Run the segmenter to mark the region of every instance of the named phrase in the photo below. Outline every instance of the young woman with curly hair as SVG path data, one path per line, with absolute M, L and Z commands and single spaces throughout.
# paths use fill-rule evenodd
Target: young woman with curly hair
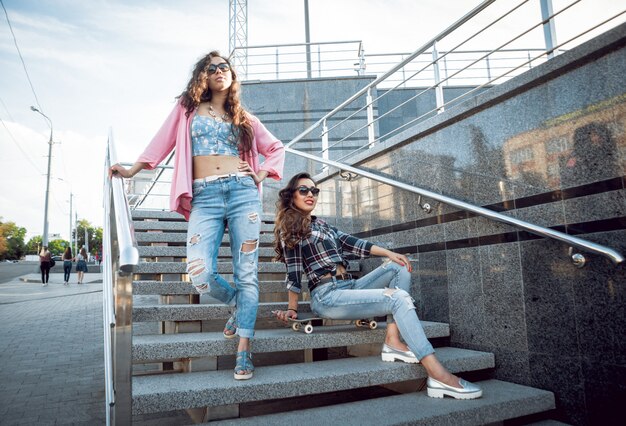
M 459 399 L 473 399 L 482 396 L 482 389 L 450 373 L 437 359 L 418 318 L 410 291 L 412 267 L 407 257 L 383 248 L 343 232 L 312 215 L 318 200 L 319 190 L 308 173 L 300 173 L 291 178 L 287 186 L 280 191 L 275 222 L 275 249 L 277 260 L 284 262 L 287 268 L 286 284 L 289 291 L 288 310 L 275 313 L 281 321 L 298 317 L 298 295 L 301 291 L 301 276 L 303 272 L 307 275 L 311 302 L 311 309 L 318 317 L 342 320 L 352 320 L 387 315 L 387 329 L 381 355 L 383 361 L 399 361 L 422 364 L 428 373 L 427 390 L 429 396 L 441 398 L 446 395 Z M 360 278 L 356 279 L 346 272 L 347 262 L 344 253 L 351 253 L 360 257 L 372 255 L 388 258 L 380 267 Z
M 117 165 L 112 166 L 111 173 L 130 179 L 142 169 L 153 169 L 175 148 L 175 153 L 170 202 L 171 209 L 180 213 L 189 221 L 187 244 L 187 272 L 198 293 L 207 293 L 233 308 L 233 314 L 226 324 L 223 333 L 226 338 L 239 337 L 234 379 L 248 379 L 252 377 L 254 368 L 251 360 L 250 341 L 254 334 L 259 295 L 257 271 L 261 207 L 259 196 L 261 182 L 266 178 L 280 179 L 284 161 L 284 149 L 282 143 L 269 132 L 258 119 L 243 108 L 240 102 L 240 86 L 237 76 L 228 59 L 213 51 L 198 61 L 187 86 L 170 115 L 152 141 L 130 169 Z M 233 256 L 234 289 L 217 271 L 217 256 L 227 223 Z M 260 163 L 259 154 L 263 155 L 265 161 Z

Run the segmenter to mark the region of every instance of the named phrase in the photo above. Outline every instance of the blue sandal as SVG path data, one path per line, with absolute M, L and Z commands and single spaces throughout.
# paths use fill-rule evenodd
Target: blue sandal
M 237 352 L 236 360 L 236 364 L 234 374 L 234 378 L 237 380 L 246 380 L 252 378 L 254 369 L 251 359 L 253 355 L 248 351 Z
M 237 328 L 236 321 L 236 312 L 234 312 L 229 319 L 225 325 L 223 332 L 223 336 L 228 339 L 230 339 L 236 337 Z

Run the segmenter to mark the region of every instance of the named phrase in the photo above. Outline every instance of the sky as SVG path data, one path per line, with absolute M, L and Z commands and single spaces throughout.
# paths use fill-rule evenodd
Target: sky
M 103 223 L 102 193 L 105 147 L 108 134 L 112 131 L 120 161 L 133 162 L 158 129 L 188 81 L 193 64 L 202 56 L 213 49 L 228 55 L 229 0 L 2 0 L 12 28 L 12 35 L 4 10 L 0 10 L 0 163 L 3 177 L 0 181 L 0 218 L 26 228 L 28 238 L 42 234 L 48 147 L 50 132 L 46 119 L 29 108 L 34 105 L 48 116 L 53 124 L 53 147 L 49 209 L 49 231 L 68 239 L 71 192 L 74 212 L 98 227 Z M 479 4 L 481 0 L 388 0 L 309 0 L 311 42 L 362 40 L 367 53 L 413 51 Z M 253 46 L 304 42 L 304 0 L 248 0 L 248 43 Z M 597 8 L 616 3 L 611 0 L 594 0 Z M 16 48 L 15 39 L 21 52 L 26 71 Z

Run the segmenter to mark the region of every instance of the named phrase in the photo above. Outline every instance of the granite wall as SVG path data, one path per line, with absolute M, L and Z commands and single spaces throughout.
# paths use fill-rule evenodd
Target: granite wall
M 430 214 L 423 211 L 415 195 L 359 177 L 348 182 L 332 171 L 316 175 L 322 191 L 317 212 L 343 230 L 409 255 L 414 261 L 413 292 L 421 319 L 450 323 L 452 345 L 496 353 L 496 378 L 554 391 L 557 401 L 556 418 L 572 424 L 611 424 L 621 417 L 621 405 L 626 399 L 626 274 L 624 265 L 616 266 L 602 256 L 586 253 L 587 265 L 580 270 L 570 263 L 567 244 L 549 240 L 426 199 L 434 208 Z M 350 157 L 348 162 L 423 188 L 606 245 L 626 253 L 626 23 L 507 82 L 486 91 L 392 137 L 366 153 Z M 371 80 L 364 78 L 246 84 L 244 95 L 247 106 L 278 136 L 286 142 Z M 286 179 L 299 170 L 319 172 L 319 166 L 289 155 L 287 160 Z M 274 190 L 285 183 L 271 184 L 263 202 L 267 213 L 273 211 Z M 306 151 L 316 150 L 314 136 L 299 147 Z M 371 259 L 364 263 L 365 271 L 375 268 L 381 260 Z M 377 113 L 382 115 L 389 105 L 377 104 Z
M 421 319 L 450 323 L 452 345 L 496 353 L 496 378 L 554 391 L 557 401 L 556 418 L 572 424 L 613 424 L 620 418 L 626 395 L 626 275 L 624 265 L 616 266 L 600 255 L 584 253 L 589 263 L 580 270 L 569 261 L 567 244 L 546 239 L 428 200 L 435 208 L 429 215 L 420 207 L 416 196 L 361 177 L 348 182 L 330 173 L 317 176 L 323 192 L 318 212 L 345 230 L 410 256 L 414 261 L 413 293 Z M 626 53 L 625 25 L 533 70 L 402 133 L 367 156 L 352 159 L 354 164 L 423 188 L 606 245 L 626 254 Z M 381 261 L 369 259 L 364 269 L 374 269 Z

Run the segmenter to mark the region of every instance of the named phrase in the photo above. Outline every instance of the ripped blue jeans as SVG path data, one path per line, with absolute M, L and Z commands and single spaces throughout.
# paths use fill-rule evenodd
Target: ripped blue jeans
M 386 261 L 383 265 L 359 279 L 345 280 L 335 280 L 320 287 L 315 288 L 312 294 L 311 308 L 319 316 L 325 318 L 352 320 L 388 315 L 388 322 L 395 322 L 404 340 L 412 352 L 420 359 L 435 352 L 427 338 L 417 316 L 413 300 L 410 295 L 411 276 L 405 267 L 393 262 Z
M 236 309 L 237 334 L 241 337 L 253 338 L 258 306 L 259 295 L 258 282 L 258 253 L 261 213 L 258 188 L 250 176 L 228 176 L 210 182 L 194 181 L 192 205 L 187 234 L 187 272 L 193 284 L 199 293 L 205 293 Z M 234 288 L 218 273 L 218 254 L 227 223 L 232 253 Z

